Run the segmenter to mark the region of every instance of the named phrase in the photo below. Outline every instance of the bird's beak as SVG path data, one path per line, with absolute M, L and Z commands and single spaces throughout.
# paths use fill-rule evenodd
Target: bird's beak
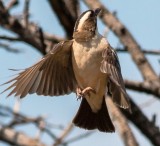
M 96 8 L 94 12 L 96 17 L 98 16 L 98 15 L 101 11 L 100 7 L 99 9 L 98 7 L 97 10 Z

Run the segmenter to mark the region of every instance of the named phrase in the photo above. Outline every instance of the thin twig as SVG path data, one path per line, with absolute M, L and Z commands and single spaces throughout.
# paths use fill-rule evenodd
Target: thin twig
M 18 37 L 12 37 L 3 35 L 3 37 L 1 34 L 0 38 L 1 40 L 14 41 L 22 41 L 22 39 Z
M 16 53 L 20 53 L 21 51 L 20 50 L 15 48 L 11 48 L 9 44 L 1 43 L 0 44 L 0 48 L 2 48 L 9 52 Z
M 156 49 L 158 50 L 147 50 L 149 49 L 146 50 L 142 49 L 142 52 L 146 54 L 153 55 L 160 55 L 160 50 Z M 118 52 L 123 52 L 121 53 L 126 52 L 127 54 L 128 50 L 126 49 L 118 48 L 114 49 Z
M 64 138 L 72 131 L 74 126 L 73 125 L 72 123 L 69 123 L 67 127 L 63 130 L 62 134 L 58 137 L 53 145 L 53 146 L 57 146 L 63 143 Z
M 9 14 L 6 10 L 4 5 L 1 0 L 0 3 L 0 21 L 0 25 L 4 28 L 13 32 L 17 34 L 22 40 L 23 41 L 30 45 L 34 46 L 33 47 L 44 55 L 47 54 L 41 51 L 42 47 L 42 45 L 40 41 L 39 40 L 39 33 L 35 33 L 37 28 L 37 25 L 34 23 L 28 22 L 28 28 L 26 31 L 24 24 L 24 23 L 12 15 Z M 60 41 L 59 36 L 56 40 L 56 36 L 48 35 L 48 34 L 43 32 L 45 40 L 45 44 L 47 45 L 46 50 L 46 52 L 49 51 L 51 46 Z M 52 40 L 49 40 L 50 39 Z
M 94 131 L 91 131 L 87 132 L 85 134 L 81 134 L 69 139 L 69 140 L 66 141 L 62 143 L 62 144 L 66 145 L 74 142 L 88 137 L 95 133 Z
M 152 98 L 140 104 L 139 105 L 140 108 L 142 109 L 148 107 L 152 104 L 156 102 L 157 100 L 156 99 L 152 97 Z
M 44 125 L 41 125 L 41 121 L 45 122 L 43 117 L 40 117 L 32 118 L 22 114 L 23 113 L 17 113 L 15 112 L 10 108 L 6 106 L 0 105 L 0 109 L 1 109 L 0 111 L 4 111 L 1 113 L 0 114 L 0 115 L 4 116 L 3 115 L 7 116 L 12 117 L 12 119 L 10 123 L 3 125 L 6 127 L 12 128 L 12 127 L 22 124 L 27 124 L 32 123 L 36 125 L 38 129 L 39 128 L 42 127 L 40 128 L 44 130 L 43 131 L 47 133 L 53 140 L 57 139 L 56 135 L 50 131 L 52 130 L 46 126 L 47 124 L 46 122 L 44 127 Z
M 6 9 L 7 11 L 14 7 L 14 6 L 18 5 L 19 1 L 17 0 L 11 0 L 6 7 Z
M 24 22 L 26 29 L 28 28 L 28 24 L 29 12 L 29 8 L 30 0 L 25 0 L 24 7 L 23 16 L 24 14 Z

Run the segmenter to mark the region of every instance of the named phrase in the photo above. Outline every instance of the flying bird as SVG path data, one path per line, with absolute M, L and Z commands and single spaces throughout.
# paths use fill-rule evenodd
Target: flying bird
M 73 123 L 78 127 L 90 130 L 97 129 L 103 132 L 114 132 L 115 130 L 114 126 L 110 118 L 105 100 L 105 95 L 110 94 L 114 103 L 121 107 L 125 109 L 130 109 L 130 105 L 127 93 L 126 92 L 123 80 L 121 73 L 121 70 L 117 54 L 108 42 L 105 37 L 99 34 L 97 26 L 97 17 L 101 10 L 99 8 L 95 10 L 88 10 L 82 13 L 76 21 L 73 33 L 73 39 L 71 40 L 63 41 L 55 45 L 51 51 L 46 55 L 38 62 L 32 66 L 26 69 L 21 72 L 14 78 L 5 84 L 12 83 L 5 91 L 13 88 L 8 96 L 13 94 L 22 98 L 29 94 L 37 93 L 39 95 L 52 96 L 56 96 L 68 94 L 72 92 L 76 93 L 77 97 L 82 99 L 79 109 L 76 115 L 73 120 Z

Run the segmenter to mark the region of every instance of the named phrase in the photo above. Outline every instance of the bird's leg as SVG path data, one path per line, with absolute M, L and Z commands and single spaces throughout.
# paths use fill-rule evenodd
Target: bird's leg
M 85 98 L 86 95 L 90 96 L 90 92 L 94 93 L 95 95 L 96 93 L 96 92 L 93 88 L 89 87 L 86 87 L 86 88 L 82 90 L 82 94 Z
M 95 95 L 96 93 L 96 91 L 94 89 L 90 87 L 86 87 L 86 88 L 82 90 L 81 88 L 77 87 L 76 90 L 77 99 L 85 98 L 85 96 L 90 96 L 90 92 L 94 93 Z
M 77 101 L 79 99 L 81 99 L 82 95 L 82 91 L 80 87 L 77 87 L 76 90 Z

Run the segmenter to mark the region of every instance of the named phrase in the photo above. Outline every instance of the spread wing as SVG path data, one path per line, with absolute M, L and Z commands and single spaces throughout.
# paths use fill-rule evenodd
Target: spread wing
M 8 96 L 15 94 L 15 96 L 20 96 L 20 99 L 21 98 L 25 97 L 29 92 L 29 94 L 36 93 L 39 95 L 43 95 L 48 96 L 46 95 L 52 96 L 56 96 L 61 95 L 68 94 L 74 91 L 75 90 L 76 82 L 73 71 L 72 64 L 71 54 L 72 50 L 72 41 L 65 41 L 58 43 L 47 55 L 42 58 L 39 62 L 32 66 L 19 73 L 18 76 L 11 80 L 4 84 L 7 84 L 13 82 L 14 82 L 12 85 L 7 88 L 4 92 L 9 89 L 13 87 L 15 87 L 13 89 Z
M 130 105 L 127 93 L 126 92 L 125 87 L 122 76 L 121 72 L 121 68 L 119 62 L 118 57 L 116 53 L 112 48 L 110 45 L 103 51 L 102 55 L 103 59 L 102 63 L 101 61 L 101 66 L 100 68 L 101 72 L 108 74 L 109 77 L 108 82 L 108 89 L 112 96 L 113 101 L 121 107 L 125 108 L 129 108 L 130 106 Z

